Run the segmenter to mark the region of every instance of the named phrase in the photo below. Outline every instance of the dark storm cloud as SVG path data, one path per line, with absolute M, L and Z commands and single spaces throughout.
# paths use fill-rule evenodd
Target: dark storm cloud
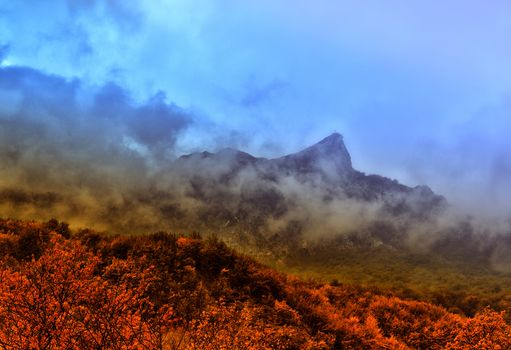
M 0 93 L 5 106 L 0 111 L 0 120 L 3 137 L 1 141 L 5 147 L 7 142 L 14 144 L 37 145 L 39 149 L 53 148 L 57 144 L 67 146 L 59 151 L 63 153 L 91 147 L 99 151 L 114 150 L 121 153 L 137 147 L 147 147 L 150 156 L 155 156 L 151 151 L 172 152 L 178 133 L 185 129 L 191 122 L 191 118 L 187 113 L 176 106 L 165 103 L 165 95 L 159 93 L 144 103 L 138 104 L 133 101 L 127 91 L 114 84 L 106 85 L 96 90 L 84 88 L 79 80 L 66 80 L 60 77 L 48 75 L 32 69 L 17 67 L 5 67 L 0 70 Z
M 166 98 L 164 93 L 158 93 L 137 110 L 129 122 L 129 130 L 136 141 L 148 147 L 152 150 L 161 152 L 173 146 L 176 140 L 178 133 L 188 125 L 189 119 L 187 115 L 177 107 L 173 105 L 168 105 L 165 101 Z

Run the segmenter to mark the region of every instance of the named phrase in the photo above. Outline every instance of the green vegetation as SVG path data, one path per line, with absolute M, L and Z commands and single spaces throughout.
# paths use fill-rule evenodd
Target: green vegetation
M 494 271 L 488 266 L 475 263 L 450 260 L 431 253 L 414 253 L 381 246 L 373 248 L 356 248 L 334 249 L 318 252 L 313 250 L 299 256 L 279 260 L 260 254 L 258 259 L 278 270 L 301 278 L 336 284 L 360 286 L 367 288 L 377 288 L 383 291 L 389 291 L 403 298 L 425 300 L 444 306 L 455 312 L 471 315 L 487 305 L 497 310 L 511 310 L 511 275 Z

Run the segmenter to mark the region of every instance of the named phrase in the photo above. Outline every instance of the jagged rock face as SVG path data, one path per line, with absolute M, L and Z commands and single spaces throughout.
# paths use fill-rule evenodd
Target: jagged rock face
M 274 159 L 258 158 L 244 152 L 228 148 L 216 153 L 203 152 L 182 156 L 175 163 L 173 168 L 179 172 L 183 170 L 193 170 L 194 174 L 198 173 L 210 180 L 218 176 L 233 178 L 237 174 L 246 170 L 254 171 L 263 179 L 276 179 L 283 176 L 294 176 L 302 182 L 311 178 L 317 178 L 331 185 L 339 186 L 353 179 L 355 172 L 352 167 L 351 158 L 349 153 L 340 134 L 334 133 L 318 143 L 299 152 Z
M 319 174 L 323 176 L 326 181 L 335 182 L 345 181 L 351 177 L 354 171 L 352 167 L 351 158 L 344 143 L 343 138 L 340 134 L 334 133 L 318 143 L 299 152 L 279 158 L 274 161 L 280 169 L 288 174 L 298 175 L 309 174 Z

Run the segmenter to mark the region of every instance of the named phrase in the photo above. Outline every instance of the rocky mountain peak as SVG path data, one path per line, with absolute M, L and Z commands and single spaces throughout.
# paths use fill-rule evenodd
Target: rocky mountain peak
M 316 144 L 311 146 L 303 151 L 308 152 L 316 153 L 316 155 L 324 158 L 343 162 L 349 168 L 351 168 L 351 157 L 344 143 L 343 136 L 338 133 L 333 133 Z
M 313 172 L 319 172 L 324 174 L 332 180 L 346 177 L 353 172 L 351 157 L 344 143 L 342 135 L 338 133 L 334 133 L 323 139 L 317 143 L 301 151 L 278 159 L 282 167 L 300 172 L 308 173 Z
M 317 146 L 322 145 L 320 146 L 332 148 L 334 149 L 339 147 L 344 146 L 344 142 L 343 137 L 340 133 L 335 132 L 320 141 L 316 144 Z

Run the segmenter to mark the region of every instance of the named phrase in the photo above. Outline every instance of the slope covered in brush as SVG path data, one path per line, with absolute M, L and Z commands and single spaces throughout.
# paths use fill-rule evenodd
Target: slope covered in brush
M 29 348 L 46 349 L 69 348 L 92 349 L 214 349 L 220 347 L 228 349 L 361 349 L 400 349 L 417 348 L 440 349 L 507 348 L 511 347 L 511 328 L 500 314 L 485 308 L 471 318 L 451 313 L 440 307 L 424 302 L 405 300 L 377 291 L 339 285 L 330 285 L 307 282 L 278 273 L 234 252 L 217 239 L 201 240 L 198 236 L 189 238 L 162 233 L 136 237 L 105 236 L 88 230 L 72 233 L 66 225 L 53 220 L 47 223 L 1 220 L 0 225 L 1 284 L 0 289 L 0 347 L 7 349 Z

